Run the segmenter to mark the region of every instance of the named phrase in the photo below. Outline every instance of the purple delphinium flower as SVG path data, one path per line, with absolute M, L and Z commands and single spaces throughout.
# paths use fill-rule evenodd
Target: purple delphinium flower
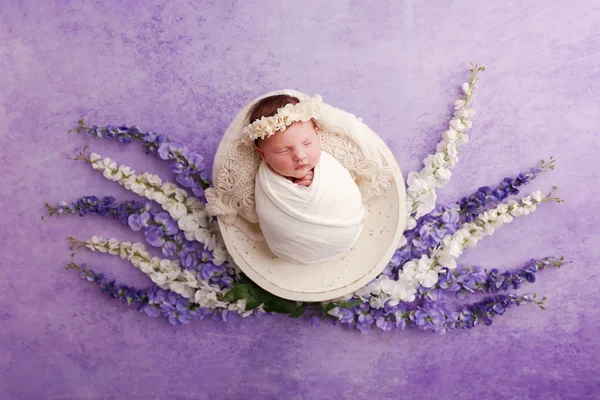
M 149 316 L 157 316 L 161 314 L 168 318 L 169 322 L 174 325 L 187 324 L 192 319 L 200 319 L 213 314 L 213 310 L 210 310 L 191 303 L 185 298 L 178 294 L 165 290 L 157 288 L 152 288 L 149 294 L 148 303 L 144 310 Z
M 354 323 L 355 317 L 354 313 L 350 309 L 338 307 L 330 311 L 329 314 L 330 315 L 336 318 L 340 323 L 345 324 L 350 324 Z
M 183 297 L 172 292 L 167 292 L 165 300 L 161 301 L 160 307 L 163 313 L 168 317 L 169 321 L 172 325 L 185 324 L 189 322 L 191 318 L 187 307 L 189 303 L 187 299 L 183 298 Z
M 172 140 L 169 143 L 170 152 L 180 155 L 183 155 L 187 157 L 187 156 L 189 152 L 189 148 L 183 143 L 178 141 Z M 188 165 L 190 163 L 189 159 L 188 161 Z
M 434 287 L 435 288 L 425 288 L 421 286 L 417 289 L 417 293 L 416 297 L 425 299 L 429 301 L 435 302 L 441 300 L 445 298 L 444 293 L 444 291 Z
M 485 282 L 486 282 L 487 275 L 484 269 L 478 267 L 468 268 L 461 267 L 457 267 L 457 271 L 456 280 L 458 284 L 464 291 L 473 292 L 481 291 Z
M 222 289 L 228 289 L 232 287 L 234 282 L 234 278 L 230 275 L 226 274 L 221 274 L 223 275 L 211 277 L 209 281 L 210 285 L 215 285 Z
M 58 215 L 62 215 L 69 212 L 69 204 L 64 201 L 60 201 L 57 206 L 57 209 Z
M 542 166 L 534 167 L 523 173 L 518 174 L 516 177 L 505 177 L 500 184 L 496 188 L 482 187 L 472 194 L 461 199 L 458 204 L 460 209 L 459 213 L 463 222 L 471 222 L 481 213 L 487 209 L 496 206 L 506 199 L 509 195 L 515 195 L 519 193 L 519 187 L 529 183 L 538 176 L 543 171 L 543 167 L 551 167 L 551 161 L 550 164 L 542 164 Z
M 202 169 L 198 174 L 202 181 L 208 182 L 211 178 L 211 171 L 207 169 Z
M 135 231 L 139 231 L 141 228 L 145 228 L 148 227 L 150 218 L 150 213 L 146 211 L 143 212 L 139 214 L 131 214 L 128 219 L 128 224 L 131 229 Z
M 151 317 L 155 318 L 160 316 L 161 315 L 161 311 L 160 307 L 154 304 L 146 304 L 143 309 L 146 314 Z
M 382 317 L 381 317 L 376 320 L 376 326 L 383 331 L 390 331 L 394 326 L 393 322 L 389 319 Z
M 178 223 L 166 212 L 158 212 L 154 217 L 154 222 L 160 225 L 162 232 L 166 235 L 173 235 L 179 232 Z
M 141 223 L 140 222 L 140 218 L 138 214 L 131 214 L 128 219 L 128 225 L 132 231 L 139 231 L 142 227 Z
M 393 323 L 396 329 L 405 329 L 410 321 L 409 316 L 409 310 L 408 306 L 403 303 L 399 303 L 393 306 L 391 306 L 388 301 L 384 306 L 384 315 L 389 317 Z
M 97 273 L 83 264 L 79 266 L 71 262 L 67 267 L 78 269 L 81 277 L 91 283 L 98 284 L 102 292 L 111 298 L 115 298 L 120 299 L 128 305 L 136 305 L 138 310 L 151 317 L 156 317 L 163 315 L 168 318 L 170 323 L 174 325 L 185 324 L 189 322 L 192 318 L 201 319 L 207 316 L 214 316 L 216 311 L 200 307 L 196 304 L 189 303 L 187 299 L 176 293 L 156 287 L 149 289 L 136 289 L 127 285 L 117 284 L 114 279 L 110 280 L 102 274 Z M 234 316 L 233 314 L 219 312 L 218 317 L 226 320 Z
M 418 297 L 428 297 L 432 299 L 431 292 L 437 290 L 441 292 L 452 292 L 462 295 L 469 293 L 494 293 L 507 290 L 512 286 L 513 290 L 519 288 L 523 282 L 534 282 L 536 273 L 540 270 L 551 267 L 559 267 L 565 263 L 564 259 L 560 259 L 555 257 L 547 257 L 542 259 L 534 259 L 530 260 L 523 266 L 513 270 L 509 270 L 501 273 L 498 269 L 487 270 L 479 267 L 470 267 L 458 266 L 455 270 L 450 270 L 445 267 L 439 275 L 438 281 L 433 289 L 420 287 L 418 290 Z
M 181 264 L 184 269 L 193 270 L 197 270 L 201 268 L 195 252 L 180 252 L 179 257 Z
M 144 312 L 151 317 L 156 317 L 160 316 L 162 311 L 161 304 L 166 300 L 167 296 L 167 291 L 164 290 L 157 287 L 153 287 L 153 288 L 149 290 L 148 297 L 148 304 L 144 308 Z
M 111 196 L 107 196 L 100 199 L 95 196 L 84 196 L 70 204 L 63 201 L 59 201 L 56 211 L 59 215 L 72 214 L 77 213 L 81 216 L 92 215 L 108 216 L 120 221 L 127 225 L 130 215 L 139 213 L 150 209 L 150 203 L 137 201 L 128 201 L 121 203 L 116 203 L 115 198 Z M 54 209 L 48 206 L 49 210 Z
M 152 225 L 145 230 L 145 236 L 146 240 L 151 246 L 156 247 L 161 247 L 165 244 L 165 240 L 163 237 L 163 232 L 160 226 Z
M 192 319 L 203 319 L 207 317 L 212 317 L 213 313 L 214 315 L 214 310 L 209 309 L 204 307 L 190 307 L 190 308 L 189 312 Z
M 533 300 L 532 296 L 528 295 L 521 295 L 511 294 L 509 295 L 498 295 L 492 296 L 480 302 L 473 304 L 464 306 L 460 313 L 460 320 L 457 324 L 459 328 L 464 328 L 468 329 L 477 325 L 480 321 L 487 325 L 492 325 L 492 316 L 504 314 L 505 310 L 514 305 L 519 305 L 524 302 L 532 302 Z
M 168 257 L 171 257 L 177 254 L 177 244 L 173 241 L 166 241 L 164 245 L 163 245 L 161 249 L 163 254 Z
M 191 187 L 192 192 L 194 196 L 201 200 L 202 202 L 206 202 L 205 193 L 205 192 L 204 188 L 200 185 L 194 182 L 194 183 Z
M 147 304 L 149 291 L 143 289 L 139 289 L 123 284 L 119 284 L 113 279 L 107 278 L 104 274 L 95 272 L 85 264 L 79 266 L 73 263 L 69 263 L 68 268 L 75 268 L 79 270 L 81 278 L 91 283 L 97 284 L 101 290 L 101 292 L 111 298 L 120 299 L 126 304 L 136 306 L 139 311 Z
M 552 168 L 551 164 L 544 164 L 540 167 L 533 168 L 512 178 L 504 178 L 496 188 L 482 187 L 472 194 L 463 198 L 458 203 L 440 206 L 436 207 L 432 212 L 422 217 L 417 221 L 417 225 L 411 230 L 404 232 L 407 242 L 402 248 L 403 252 L 411 254 L 411 258 L 419 258 L 423 255 L 430 255 L 431 250 L 439 245 L 444 236 L 455 233 L 463 223 L 473 221 L 477 215 L 490 208 L 498 205 L 509 196 L 519 192 L 518 188 L 534 179 L 547 167 Z
M 170 158 L 170 143 L 168 142 L 164 142 L 159 145 L 157 152 L 157 154 L 161 159 L 165 160 L 169 160 Z
M 202 263 L 200 275 L 202 279 L 209 279 L 215 276 L 220 275 L 226 270 L 226 269 L 225 265 L 221 265 L 217 266 L 211 262 Z
M 213 315 L 214 319 L 219 319 L 223 321 L 224 322 L 226 322 L 232 318 L 235 314 L 234 314 L 228 310 L 224 309 L 222 310 L 219 311 L 221 312 L 215 313 Z
M 203 171 L 205 168 L 204 159 L 203 155 L 197 152 L 189 152 L 187 159 L 191 170 L 197 172 Z
M 234 271 L 227 268 L 227 264 L 223 264 L 218 266 L 211 262 L 213 258 L 212 252 L 205 250 L 198 242 L 192 241 L 188 241 L 178 227 L 175 221 L 170 217 L 168 213 L 161 212 L 156 214 L 146 213 L 145 217 L 140 216 L 140 220 L 144 221 L 146 239 L 149 244 L 155 247 L 161 247 L 163 254 L 170 256 L 177 255 L 181 265 L 185 269 L 199 271 L 201 279 L 208 279 L 210 284 L 216 285 L 222 289 L 228 289 L 232 287 L 234 280 Z
M 147 132 L 142 134 L 142 140 L 145 142 L 149 143 L 153 143 L 157 140 L 158 136 L 158 134 L 152 131 L 147 131 Z
M 184 170 L 181 174 L 177 175 L 176 180 L 178 183 L 185 187 L 191 187 L 195 185 L 195 181 L 189 169 Z
M 371 326 L 375 321 L 374 317 L 371 314 L 367 313 L 362 313 L 358 315 L 356 323 L 356 328 L 359 329 L 362 333 L 366 333 L 370 330 Z
M 100 199 L 94 196 L 86 196 L 79 199 L 74 204 L 61 203 L 63 214 L 80 212 L 84 215 L 89 214 L 94 214 L 113 217 L 128 225 L 132 230 L 137 231 L 144 229 L 145 238 L 152 247 L 160 247 L 164 255 L 168 257 L 177 256 L 183 268 L 200 271 L 203 267 L 203 263 L 210 263 L 213 259 L 212 252 L 205 250 L 198 242 L 188 241 L 168 213 L 149 211 L 150 203 L 130 201 L 122 203 L 116 203 L 114 197 L 107 197 Z M 232 288 L 234 278 L 234 271 L 227 268 L 227 264 L 218 267 L 211 263 L 204 273 L 205 279 L 210 279 L 210 283 L 218 286 L 222 289 Z M 104 209 L 103 214 L 99 213 L 98 209 Z
M 418 307 L 418 309 L 410 314 L 410 320 L 416 324 L 420 329 L 431 330 L 441 333 L 445 333 L 444 325 L 446 318 L 444 313 L 437 303 L 425 301 L 422 306 Z
M 78 126 L 75 130 L 82 133 L 99 137 L 117 138 L 122 143 L 129 143 L 133 141 L 137 141 L 143 143 L 148 152 L 161 159 L 172 161 L 171 166 L 176 175 L 181 173 L 186 170 L 191 170 L 189 174 L 202 189 L 206 189 L 210 183 L 210 172 L 204 163 L 204 157 L 198 152 L 193 152 L 184 144 L 180 142 L 172 140 L 163 135 L 160 135 L 152 131 L 142 132 L 135 126 L 130 127 L 123 125 L 116 127 L 112 126 L 102 127 L 94 125 L 90 127 L 85 124 L 81 119 Z M 176 163 L 180 167 L 175 167 Z
M 310 316 L 310 322 L 311 326 L 320 326 L 320 319 L 318 315 L 314 315 L 314 314 Z
M 396 253 L 403 261 L 396 267 L 394 267 L 394 273 L 397 273 L 405 262 L 411 259 L 420 258 L 424 255 L 430 256 L 432 250 L 438 246 L 446 235 L 455 233 L 460 228 L 460 221 L 456 206 L 438 206 L 429 214 L 422 217 L 418 220 L 415 228 L 403 233 L 407 241 Z

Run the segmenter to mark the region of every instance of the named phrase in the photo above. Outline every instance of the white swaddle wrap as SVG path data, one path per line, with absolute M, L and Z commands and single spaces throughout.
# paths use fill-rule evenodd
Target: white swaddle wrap
M 255 189 L 256 211 L 258 216 L 260 227 L 268 245 L 275 255 L 286 261 L 297 264 L 312 264 L 332 259 L 348 251 L 355 243 L 360 235 L 365 214 L 360 191 L 350 174 L 335 158 L 326 152 L 322 152 L 319 161 L 314 169 L 314 175 L 311 185 L 307 187 L 298 185 L 271 170 L 264 160 L 260 165 L 256 180 Z

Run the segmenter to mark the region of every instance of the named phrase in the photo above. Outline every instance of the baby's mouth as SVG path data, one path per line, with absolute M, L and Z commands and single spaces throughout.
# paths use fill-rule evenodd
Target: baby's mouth
M 295 170 L 299 170 L 307 166 L 309 164 L 301 164 L 295 168 Z

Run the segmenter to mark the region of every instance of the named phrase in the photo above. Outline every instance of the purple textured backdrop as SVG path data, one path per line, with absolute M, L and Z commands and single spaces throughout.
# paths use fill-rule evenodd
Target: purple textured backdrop
M 0 289 L 0 399 L 284 399 L 596 399 L 600 397 L 599 280 L 598 190 L 600 106 L 600 8 L 597 0 L 563 1 L 382 1 L 366 6 L 350 1 L 255 2 L 131 1 L 4 1 L 0 7 L 0 98 L 2 246 Z M 468 60 L 486 65 L 474 104 L 476 111 L 470 142 L 463 149 L 449 186 L 440 191 L 440 200 L 449 201 L 529 167 L 554 154 L 558 170 L 543 174 L 530 188 L 548 190 L 556 183 L 565 204 L 545 204 L 532 215 L 515 221 L 465 254 L 461 261 L 487 267 L 514 268 L 531 257 L 562 254 L 575 262 L 561 269 L 540 272 L 537 282 L 519 290 L 548 296 L 546 312 L 533 305 L 513 309 L 489 326 L 440 336 L 413 331 L 362 334 L 329 325 L 311 327 L 307 321 L 275 317 L 239 319 L 229 322 L 199 321 L 173 328 L 165 319 L 151 319 L 107 298 L 63 267 L 70 258 L 65 236 L 87 238 L 94 233 L 143 240 L 141 236 L 102 218 L 69 216 L 40 221 L 45 201 L 73 200 L 79 196 L 115 194 L 120 200 L 136 198 L 71 157 L 84 145 L 135 167 L 170 176 L 164 164 L 146 157 L 141 149 L 65 133 L 81 117 L 92 123 L 129 123 L 185 141 L 212 154 L 232 116 L 249 100 L 272 89 L 289 88 L 322 95 L 325 101 L 359 116 L 387 141 L 405 173 L 418 168 L 423 157 L 433 150 L 448 122 L 451 106 L 468 74 Z M 150 282 L 128 265 L 112 257 L 85 254 L 78 257 L 128 283 L 147 286 Z

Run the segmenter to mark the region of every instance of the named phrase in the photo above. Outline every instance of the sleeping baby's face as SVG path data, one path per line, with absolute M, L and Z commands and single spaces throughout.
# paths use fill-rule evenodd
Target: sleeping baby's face
M 305 177 L 310 170 L 313 169 L 319 160 L 321 152 L 319 139 L 311 121 L 303 122 L 299 121 L 292 124 L 285 131 L 276 133 L 270 137 L 260 141 L 257 147 L 257 150 L 261 156 L 270 166 L 274 171 L 286 177 L 299 179 Z

